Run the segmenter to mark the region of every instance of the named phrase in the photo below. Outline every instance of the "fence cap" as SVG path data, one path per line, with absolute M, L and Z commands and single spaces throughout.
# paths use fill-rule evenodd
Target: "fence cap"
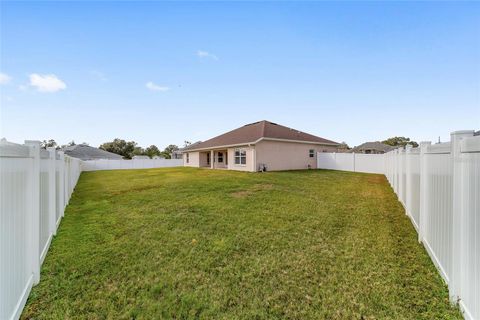
M 26 140 L 23 142 L 27 145 L 40 145 L 41 143 L 41 141 L 37 140 Z
M 472 135 L 472 137 L 475 132 L 474 130 L 457 130 L 459 131 L 455 131 L 451 132 L 451 135 Z
M 30 149 L 28 146 L 12 143 L 5 140 L 1 140 L 3 141 L 0 141 L 0 157 L 19 157 L 21 158 L 26 157 L 30 157 Z

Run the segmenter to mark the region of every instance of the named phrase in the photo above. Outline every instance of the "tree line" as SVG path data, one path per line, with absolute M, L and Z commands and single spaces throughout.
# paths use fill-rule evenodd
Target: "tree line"
M 407 137 L 399 136 L 395 136 L 382 141 L 380 142 L 382 143 L 390 146 L 397 147 L 404 147 L 408 144 L 412 145 L 412 147 L 417 147 L 420 145 L 415 141 L 414 141 Z M 345 142 L 341 142 L 343 143 L 340 143 L 339 149 L 344 149 L 349 150 L 352 148 Z
M 155 145 L 151 145 L 148 147 L 144 148 L 140 146 L 134 141 L 125 141 L 125 140 L 116 138 L 113 141 L 104 143 L 98 147 L 103 150 L 121 155 L 126 159 L 131 159 L 135 156 L 143 155 L 152 158 L 156 156 L 162 157 L 166 159 L 171 159 L 173 152 L 179 150 L 179 147 L 177 145 L 171 144 L 161 150 Z
M 145 148 L 139 146 L 137 142 L 133 141 L 128 141 L 121 139 L 117 138 L 110 142 L 106 142 L 100 145 L 99 148 L 100 149 L 117 154 L 122 156 L 126 159 L 131 159 L 135 156 L 147 156 L 151 158 L 156 157 L 154 156 L 162 157 L 166 159 L 171 159 L 174 152 L 180 149 L 177 145 L 171 144 L 167 146 L 161 151 L 156 145 L 151 145 Z M 58 145 L 54 139 L 50 139 L 48 140 L 44 140 L 40 143 L 42 148 L 53 147 L 60 149 L 76 145 L 73 140 L 65 145 Z M 184 147 L 185 147 L 191 144 L 189 141 L 184 141 Z M 82 145 L 88 145 L 88 143 L 83 142 Z

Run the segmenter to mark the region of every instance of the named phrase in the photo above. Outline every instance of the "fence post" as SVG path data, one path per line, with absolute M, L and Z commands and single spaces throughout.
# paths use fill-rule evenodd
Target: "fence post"
M 394 171 L 394 175 L 395 181 L 394 190 L 396 194 L 398 199 L 399 199 L 399 150 L 398 148 L 394 150 L 394 166 L 395 170 Z
M 397 198 L 398 196 L 399 201 L 401 201 L 400 192 L 401 188 L 401 159 L 400 150 L 398 147 L 396 150 L 396 169 L 397 167 L 396 175 L 397 179 L 396 190 Z
M 426 234 L 428 207 L 428 176 L 427 165 L 426 152 L 428 148 L 431 144 L 431 142 L 420 142 L 420 193 L 419 197 L 420 201 L 420 208 L 419 227 L 418 238 L 419 242 L 423 242 Z
M 411 218 L 411 201 L 412 201 L 410 192 L 412 185 L 412 178 L 411 157 L 411 153 L 412 145 L 408 144 L 405 147 L 405 155 L 404 159 L 405 163 L 405 183 L 406 185 L 404 199 L 405 197 L 405 209 L 406 215 L 410 216 Z
M 52 147 L 47 148 L 49 155 L 48 175 L 49 197 L 49 232 L 56 236 L 56 169 L 55 165 L 56 157 L 56 148 Z
M 64 157 L 64 178 L 63 176 L 64 182 L 64 209 L 65 209 L 68 203 L 69 197 L 69 181 L 68 177 L 69 169 L 69 160 L 68 156 L 66 157 Z
M 463 272 L 462 267 L 465 267 L 463 261 L 465 257 L 463 251 L 465 247 L 466 223 L 462 201 L 463 183 L 462 161 L 460 143 L 463 138 L 473 136 L 474 132 L 473 130 L 465 130 L 463 131 L 456 131 L 451 133 L 451 160 L 453 168 L 452 169 L 452 191 L 453 189 L 452 199 L 452 273 L 450 289 L 450 297 L 453 302 L 457 302 L 464 286 L 464 278 L 465 272 Z
M 33 276 L 33 283 L 38 285 L 40 278 L 40 251 L 39 247 L 40 235 L 39 231 L 40 227 L 40 141 L 29 140 L 25 140 L 25 145 L 30 146 L 30 154 L 33 160 L 29 178 L 30 182 L 29 189 L 29 213 L 27 221 L 29 231 L 27 235 L 28 241 L 27 255 L 29 263 Z
M 64 216 L 65 200 L 65 180 L 64 175 L 65 175 L 64 171 L 65 165 L 65 158 L 63 150 L 58 152 L 59 156 L 59 199 L 60 197 L 59 202 L 62 218 Z
M 356 162 L 355 164 L 356 159 L 355 152 L 352 152 L 353 162 L 353 172 L 356 172 Z

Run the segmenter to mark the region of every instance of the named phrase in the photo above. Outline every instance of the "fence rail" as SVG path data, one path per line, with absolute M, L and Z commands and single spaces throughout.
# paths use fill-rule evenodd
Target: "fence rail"
M 0 319 L 19 319 L 31 289 L 40 279 L 40 267 L 46 255 L 52 238 L 55 234 L 71 195 L 80 175 L 81 169 L 81 160 L 69 157 L 53 148 L 46 150 L 41 149 L 39 141 L 25 141 L 24 145 L 14 144 L 2 139 L 0 143 Z
M 466 319 L 480 319 L 480 136 L 474 136 L 473 131 L 458 131 L 452 133 L 450 142 L 433 145 L 429 142 L 422 142 L 418 148 L 408 146 L 380 155 L 370 155 L 319 153 L 317 159 L 317 168 L 362 172 L 384 173 L 418 233 L 419 239 L 423 244 L 442 277 L 448 285 L 452 302 L 459 303 Z

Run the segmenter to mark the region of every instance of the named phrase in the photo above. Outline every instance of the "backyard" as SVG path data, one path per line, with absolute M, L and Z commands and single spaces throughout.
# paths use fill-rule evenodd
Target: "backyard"
M 33 289 L 21 318 L 28 319 L 72 319 L 76 318 L 105 319 L 275 319 L 279 318 L 300 319 L 462 319 L 459 309 L 450 305 L 447 288 L 417 237 L 415 230 L 383 175 L 378 175 L 322 170 L 253 173 L 187 168 L 83 172 L 42 268 L 40 284 Z

